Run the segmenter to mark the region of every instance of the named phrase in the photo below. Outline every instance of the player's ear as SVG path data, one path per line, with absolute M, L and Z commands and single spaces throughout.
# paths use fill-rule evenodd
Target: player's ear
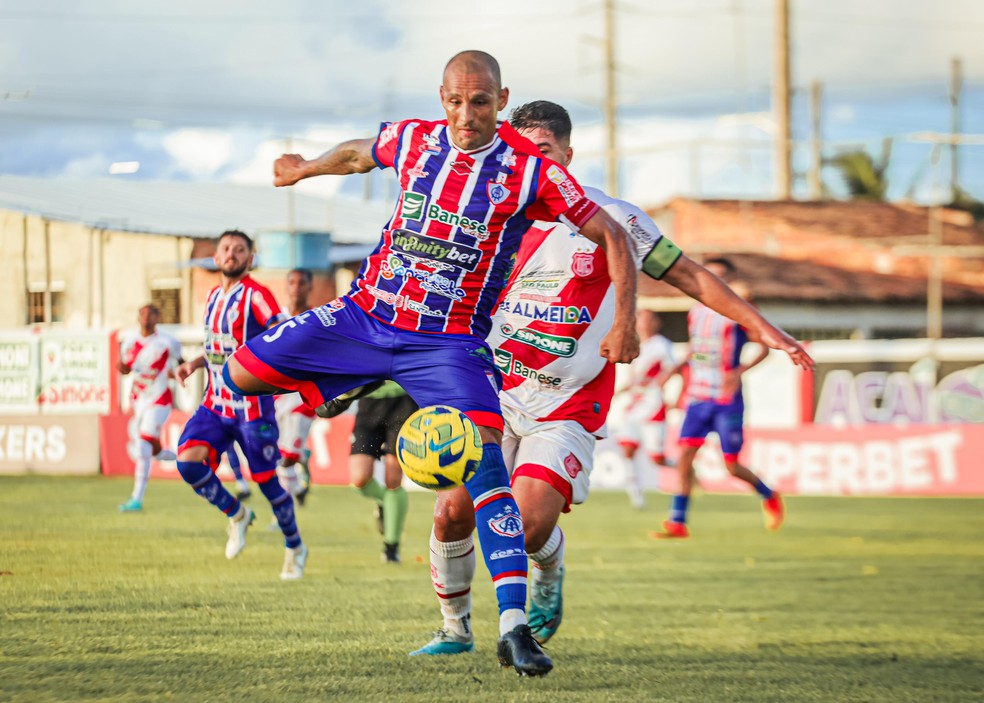
M 443 85 L 443 83 L 439 88 L 439 94 L 442 105 L 445 101 L 445 89 Z
M 509 89 L 506 87 L 500 89 L 498 97 L 497 111 L 502 111 L 506 106 L 508 102 L 509 93 Z
M 565 166 L 569 166 L 573 158 L 574 151 L 572 147 L 568 146 L 564 151 L 566 159 L 566 162 Z

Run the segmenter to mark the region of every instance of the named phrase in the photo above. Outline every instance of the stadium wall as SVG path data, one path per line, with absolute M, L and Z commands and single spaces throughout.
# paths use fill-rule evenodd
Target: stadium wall
M 746 376 L 746 443 L 741 459 L 788 494 L 835 495 L 984 495 L 984 470 L 978 457 L 984 455 L 984 339 L 968 340 L 816 343 L 810 348 L 818 363 L 816 375 L 804 374 L 776 352 Z M 132 464 L 126 454 L 128 378 L 112 372 L 118 352 L 118 333 L 101 331 L 23 330 L 0 333 L 0 473 L 42 472 L 132 474 Z M 329 421 L 316 419 L 309 441 L 312 475 L 316 483 L 348 484 L 348 451 L 353 417 L 350 413 Z M 201 374 L 196 374 L 186 387 L 176 388 L 176 409 L 165 428 L 164 445 L 175 446 L 183 424 L 201 398 Z M 616 447 L 608 440 L 599 443 L 592 483 L 599 489 L 623 487 L 624 467 Z M 744 485 L 728 477 L 718 451 L 701 451 L 696 468 L 705 490 L 744 491 Z M 683 416 L 679 378 L 668 385 L 667 398 L 679 404 L 668 412 L 667 455 L 676 456 L 675 437 Z M 182 342 L 188 358 L 198 353 L 202 331 L 189 325 L 170 329 Z M 645 487 L 671 491 L 677 478 L 671 469 L 642 475 Z M 172 463 L 153 466 L 155 477 L 178 477 Z

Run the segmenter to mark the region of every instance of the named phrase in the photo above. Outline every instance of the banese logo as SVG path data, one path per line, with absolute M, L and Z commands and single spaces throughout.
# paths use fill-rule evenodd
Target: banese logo
M 403 192 L 401 215 L 404 219 L 419 221 L 423 219 L 426 202 L 426 196 L 422 194 L 407 191 Z
M 427 217 L 436 220 L 441 223 L 459 227 L 463 233 L 477 238 L 481 240 L 487 239 L 489 235 L 488 229 L 485 224 L 462 215 L 450 212 L 442 208 L 436 204 L 431 204 L 427 211 Z
M 438 239 L 406 230 L 395 230 L 391 233 L 393 242 L 392 249 L 396 252 L 419 258 L 428 259 L 471 271 L 475 270 L 482 256 L 481 250 L 457 243 Z

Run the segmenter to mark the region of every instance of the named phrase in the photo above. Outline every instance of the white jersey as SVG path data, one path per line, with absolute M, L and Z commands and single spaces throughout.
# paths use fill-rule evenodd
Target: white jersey
M 135 410 L 155 405 L 172 406 L 173 400 L 167 372 L 177 366 L 181 357 L 180 344 L 176 339 L 162 332 L 158 331 L 145 337 L 138 333 L 129 335 L 122 341 L 120 351 L 121 361 L 131 369 L 132 380 L 131 403 Z
M 510 279 L 500 301 L 488 339 L 503 378 L 502 404 L 541 420 L 574 420 L 591 432 L 601 437 L 614 390 L 615 367 L 600 355 L 600 344 L 614 321 L 615 293 L 607 269 L 605 251 L 561 224 L 538 222 L 525 235 Z M 682 254 L 679 249 L 663 236 L 651 218 L 634 205 L 609 197 L 597 189 L 585 188 L 586 195 L 605 209 L 627 232 L 637 267 L 654 278 L 661 278 Z

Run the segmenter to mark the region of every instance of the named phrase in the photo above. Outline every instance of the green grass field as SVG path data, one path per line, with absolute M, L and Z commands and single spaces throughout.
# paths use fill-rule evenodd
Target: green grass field
M 562 521 L 568 535 L 565 623 L 548 648 L 556 667 L 545 679 L 524 679 L 497 667 L 494 593 L 481 565 L 474 588 L 477 653 L 449 658 L 409 658 L 406 653 L 427 641 L 440 622 L 426 558 L 432 495 L 413 493 L 401 566 L 383 565 L 369 503 L 347 488 L 317 488 L 298 520 L 312 554 L 304 581 L 283 584 L 278 577 L 283 551 L 279 534 L 265 530 L 270 512 L 261 499 L 251 501 L 259 516 L 245 553 L 231 563 L 224 558 L 224 518 L 179 482 L 152 482 L 143 514 L 119 514 L 115 507 L 129 494 L 129 480 L 22 477 L 0 479 L 0 701 L 491 701 L 783 701 L 984 701 L 984 504 L 981 500 L 791 499 L 789 524 L 778 535 L 764 531 L 756 502 L 751 496 L 702 496 L 695 503 L 689 542 L 656 542 L 648 536 L 663 517 L 666 500 L 652 494 L 648 511 L 632 511 L 623 495 L 598 493 Z

